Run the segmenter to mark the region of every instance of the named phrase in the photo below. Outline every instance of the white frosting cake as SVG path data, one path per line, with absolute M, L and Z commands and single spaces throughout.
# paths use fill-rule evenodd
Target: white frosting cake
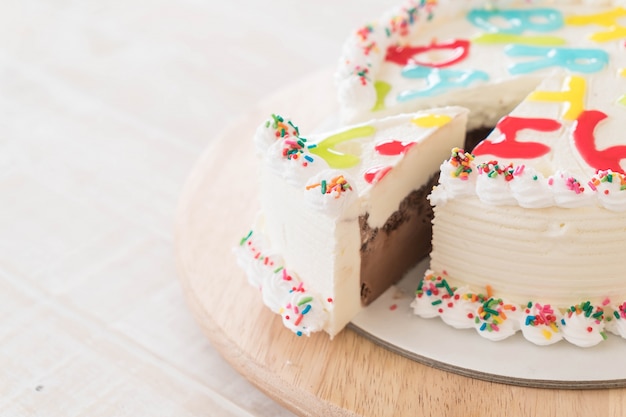
M 421 317 L 438 317 L 455 328 L 472 328 L 490 340 L 502 340 L 520 331 L 530 341 L 543 346 L 563 339 L 586 348 L 604 340 L 609 332 L 626 337 L 626 282 L 622 277 L 620 259 L 626 233 L 626 140 L 621 136 L 626 129 L 626 9 L 623 1 L 541 0 L 413 0 L 372 24 L 360 28 L 347 41 L 336 78 L 343 121 L 354 123 L 369 122 L 303 142 L 295 125 L 276 117 L 257 133 L 257 145 L 263 159 L 260 191 L 264 214 L 255 230 L 240 242 L 239 259 L 254 285 L 261 286 L 264 300 L 299 335 L 322 329 L 334 336 L 361 307 L 359 281 L 363 258 L 364 229 L 384 230 L 412 191 L 425 186 L 431 176 L 441 170 L 440 182 L 430 197 L 435 213 L 430 270 L 420 285 L 412 308 Z M 464 130 L 495 126 L 493 133 L 470 153 L 454 147 L 451 158 L 438 167 L 442 152 L 461 143 Z M 398 135 L 402 131 L 402 140 L 420 144 L 392 157 L 379 153 L 376 145 Z M 415 131 L 415 119 L 424 118 L 432 123 Z M 375 121 L 370 120 L 415 111 L 420 113 Z
M 291 121 L 275 115 L 260 127 L 255 137 L 256 147 L 261 161 L 260 190 L 262 214 L 253 231 L 242 240 L 237 248 L 239 262 L 246 271 L 251 283 L 261 289 L 263 300 L 274 311 L 281 314 L 286 325 L 300 335 L 323 329 L 333 336 L 342 329 L 361 308 L 362 221 L 373 229 L 383 228 L 410 192 L 425 187 L 452 147 L 463 144 L 468 111 L 454 106 L 407 115 L 401 115 L 344 128 L 339 131 L 305 137 Z

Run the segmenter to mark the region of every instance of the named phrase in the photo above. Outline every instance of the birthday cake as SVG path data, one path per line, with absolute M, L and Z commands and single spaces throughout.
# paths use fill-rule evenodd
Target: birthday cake
M 432 182 L 439 181 L 428 199 L 434 208 L 430 270 L 418 286 L 412 308 L 421 317 L 438 317 L 455 328 L 475 328 L 480 335 L 498 341 L 520 331 L 529 341 L 543 346 L 564 339 L 578 346 L 592 346 L 607 338 L 607 332 L 626 337 L 626 284 L 619 261 L 626 234 L 626 140 L 620 136 L 626 127 L 626 11 L 618 2 L 548 1 L 441 1 L 413 0 L 374 23 L 360 28 L 346 43 L 336 78 L 343 122 L 358 124 L 325 138 L 298 143 L 299 133 L 291 122 L 273 118 L 256 136 L 263 159 L 261 180 L 262 216 L 254 230 L 241 241 L 238 258 L 265 299 L 272 280 L 289 296 L 271 305 L 288 327 L 300 334 L 322 329 L 334 336 L 359 309 L 397 279 L 396 274 L 424 253 L 423 238 L 431 229 L 408 226 L 383 242 L 410 242 L 415 251 L 382 250 L 367 237 L 380 235 L 408 206 L 419 207 L 421 223 L 430 215 L 420 202 Z M 406 134 L 420 145 L 395 154 L 392 164 L 379 162 L 380 146 L 396 136 L 391 124 L 418 119 L 430 120 L 425 132 Z M 470 153 L 462 150 L 464 132 L 494 126 L 493 132 Z M 360 276 L 378 266 L 399 263 L 410 258 L 392 277 L 374 285 L 375 276 L 387 275 L 383 267 L 365 280 Z M 374 125 L 386 133 L 363 141 L 364 136 L 344 133 Z M 353 157 L 351 167 L 333 165 L 334 157 Z M 406 234 L 413 236 L 405 241 L 396 236 Z

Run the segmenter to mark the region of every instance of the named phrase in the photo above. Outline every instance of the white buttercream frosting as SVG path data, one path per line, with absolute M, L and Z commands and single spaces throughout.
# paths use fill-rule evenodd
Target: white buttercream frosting
M 328 318 L 328 313 L 325 309 L 323 303 L 318 299 L 302 292 L 294 291 L 289 295 L 288 300 L 283 309 L 280 313 L 282 317 L 284 325 L 298 335 L 304 335 L 309 336 L 311 333 L 323 330 Z
M 606 328 L 609 331 L 614 334 L 621 336 L 622 338 L 626 338 L 626 302 L 622 302 L 621 304 L 612 304 L 611 307 L 614 315 L 610 316 L 609 315 L 610 321 L 607 321 Z
M 626 302 L 619 304 L 610 303 L 608 297 L 598 305 L 588 302 L 565 308 L 555 308 L 550 305 L 531 301 L 525 304 L 504 301 L 489 294 L 491 287 L 481 291 L 477 291 L 466 285 L 460 288 L 454 287 L 454 279 L 427 271 L 424 279 L 420 284 L 416 293 L 416 297 L 411 304 L 414 313 L 424 318 L 440 317 L 445 323 L 457 329 L 474 328 L 480 336 L 493 341 L 503 340 L 520 331 L 526 340 L 540 346 L 544 346 L 556 343 L 564 339 L 571 344 L 585 348 L 594 346 L 607 338 L 606 330 L 626 339 Z
M 520 330 L 519 317 L 519 311 L 517 306 L 496 298 L 488 298 L 481 303 L 476 312 L 476 315 L 474 320 L 475 328 L 480 335 L 485 338 L 494 341 L 501 341 L 513 335 Z
M 540 208 L 549 207 L 555 205 L 554 196 L 547 182 L 541 174 L 532 167 L 525 167 L 514 176 L 515 180 L 509 182 L 509 187 L 513 197 L 522 208 Z
M 600 172 L 590 180 L 588 187 L 594 191 L 601 206 L 611 211 L 618 212 L 622 212 L 626 211 L 626 176 L 619 173 L 614 173 L 609 170 Z
M 606 336 L 604 330 L 605 326 L 605 322 L 603 318 L 594 318 L 593 316 L 580 311 L 573 312 L 571 311 L 562 316 L 560 330 L 566 340 L 571 343 L 581 347 L 591 347 L 596 345 L 605 340 Z
M 238 265 L 244 270 L 250 284 L 255 287 L 261 289 L 265 280 L 274 276 L 276 270 L 282 268 L 282 258 L 277 254 L 273 254 L 266 251 L 268 245 L 264 236 L 251 230 L 248 235 L 242 239 L 239 245 L 234 248 Z
M 548 305 L 530 302 L 525 306 L 523 315 L 521 317 L 520 326 L 525 338 L 535 344 L 542 346 L 553 344 L 558 342 L 564 338 L 559 329 L 559 325 L 561 321 L 562 316 L 559 310 L 555 309 Z
M 304 198 L 310 208 L 323 214 L 334 218 L 349 217 L 354 217 L 358 215 L 358 207 L 355 206 L 358 201 L 358 192 L 355 181 L 349 176 L 340 171 L 334 170 L 324 170 L 310 178 L 306 182 Z
M 266 275 L 261 287 L 262 297 L 264 304 L 270 308 L 274 313 L 280 313 L 287 303 L 290 293 L 302 286 L 302 284 L 297 275 L 289 272 L 284 267 L 280 270 L 275 272 L 270 275 Z
M 469 154 L 468 170 L 472 170 L 467 177 L 463 178 L 452 175 L 458 168 L 458 153 L 463 151 L 454 149 L 452 158 L 442 164 L 439 184 L 429 198 L 433 205 L 442 205 L 451 199 L 474 196 L 487 205 L 502 206 L 518 205 L 523 208 L 536 209 L 551 207 L 571 208 L 588 207 L 602 207 L 614 212 L 626 212 L 626 175 L 605 171 L 579 180 L 566 172 L 558 171 L 547 178 L 530 165 L 506 166 L 506 162 L 492 161 L 480 164 Z M 611 178 L 610 183 L 606 178 Z
M 260 290 L 264 304 L 274 313 L 281 314 L 284 325 L 299 335 L 308 335 L 312 332 L 322 330 L 326 324 L 329 313 L 333 308 L 332 303 L 322 301 L 318 294 L 309 290 L 299 278 L 297 274 L 287 271 L 281 256 L 269 252 L 269 245 L 267 237 L 263 234 L 255 231 L 250 231 L 234 249 L 239 266 L 244 270 L 248 278 L 249 283 Z

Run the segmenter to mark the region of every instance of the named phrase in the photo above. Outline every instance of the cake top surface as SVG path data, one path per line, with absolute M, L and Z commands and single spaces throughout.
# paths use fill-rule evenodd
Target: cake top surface
M 482 103 L 482 98 L 476 92 L 497 97 L 503 91 L 491 90 L 486 86 L 513 81 L 537 82 L 558 67 L 577 73 L 592 74 L 606 69 L 609 61 L 622 56 L 624 29 L 622 25 L 626 12 L 619 1 L 490 1 L 455 0 L 441 1 L 411 0 L 379 19 L 356 30 L 345 44 L 337 73 L 338 95 L 345 120 L 358 120 L 420 108 L 458 103 L 464 101 Z M 463 91 L 473 92 L 463 95 Z
M 353 117 L 371 116 L 437 104 L 455 103 L 471 108 L 470 123 L 484 123 L 480 112 L 502 116 L 492 134 L 475 149 L 467 174 L 460 177 L 442 175 L 444 185 L 432 199 L 435 203 L 460 195 L 475 193 L 484 201 L 494 204 L 518 204 L 523 207 L 538 208 L 550 206 L 571 207 L 598 205 L 614 211 L 626 211 L 626 193 L 622 193 L 626 163 L 626 142 L 621 133 L 626 126 L 626 10 L 620 1 L 589 2 L 575 1 L 413 1 L 377 22 L 360 29 L 348 40 L 337 76 L 342 107 Z M 454 158 L 441 168 L 448 174 L 458 168 Z M 509 102 L 517 107 L 509 114 L 500 107 Z M 463 182 L 461 187 L 450 182 Z

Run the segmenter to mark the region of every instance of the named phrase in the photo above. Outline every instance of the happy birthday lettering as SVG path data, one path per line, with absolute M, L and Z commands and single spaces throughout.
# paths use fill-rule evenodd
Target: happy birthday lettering
M 400 102 L 403 102 L 422 97 L 429 97 L 445 93 L 451 90 L 466 87 L 477 82 L 489 80 L 489 76 L 486 72 L 478 70 L 459 70 L 432 68 L 421 66 L 411 66 L 406 68 L 402 71 L 402 75 L 407 78 L 424 79 L 426 82 L 426 86 L 418 90 L 409 90 L 401 92 L 396 99 Z
M 554 31 L 564 26 L 564 20 L 562 14 L 558 10 L 550 8 L 535 8 L 537 9 L 523 10 L 473 9 L 468 13 L 467 18 L 472 24 L 484 30 L 489 33 L 504 34 L 511 34 L 520 35 L 526 31 L 545 32 Z M 501 26 L 494 23 L 498 20 L 504 20 L 507 26 Z

